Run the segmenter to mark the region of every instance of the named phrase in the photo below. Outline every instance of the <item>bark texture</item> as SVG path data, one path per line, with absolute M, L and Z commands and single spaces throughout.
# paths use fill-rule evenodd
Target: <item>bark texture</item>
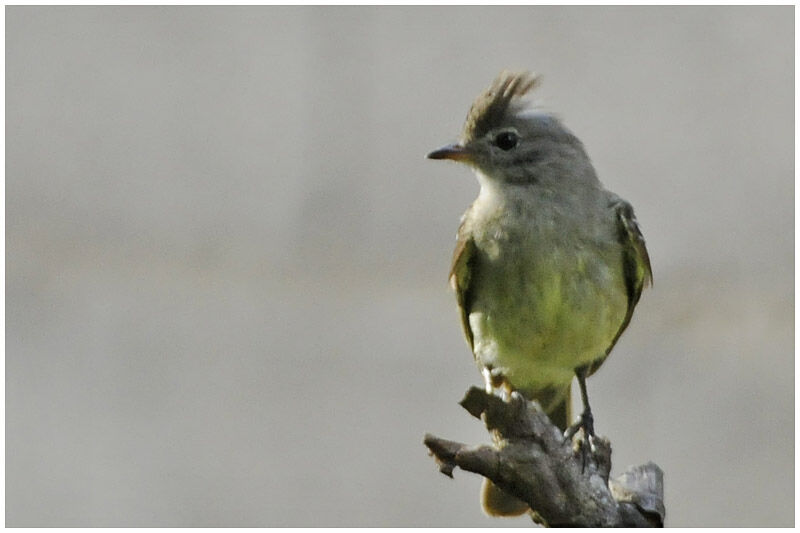
M 530 402 L 514 392 L 507 401 L 473 386 L 460 403 L 472 415 L 483 420 L 495 437 L 495 445 L 470 446 L 430 435 L 425 436 L 424 442 L 436 460 L 442 473 L 451 477 L 455 467 L 484 476 L 507 492 L 528 503 L 534 522 L 550 526 L 628 527 L 663 527 L 665 512 L 663 497 L 663 471 L 653 462 L 631 468 L 616 478 L 609 479 L 611 467 L 611 445 L 604 437 L 594 437 L 592 453 L 584 453 L 585 442 L 581 430 L 570 440 L 552 423 L 535 402 Z

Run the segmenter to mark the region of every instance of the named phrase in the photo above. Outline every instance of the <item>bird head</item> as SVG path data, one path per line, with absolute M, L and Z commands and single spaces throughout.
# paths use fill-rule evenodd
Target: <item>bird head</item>
M 431 159 L 448 159 L 468 164 L 490 179 L 508 183 L 523 184 L 587 177 L 596 179 L 581 142 L 552 114 L 528 106 L 522 98 L 539 84 L 540 77 L 528 72 L 517 73 L 504 71 L 494 81 L 473 103 L 467 117 L 459 141 L 436 150 L 427 155 Z

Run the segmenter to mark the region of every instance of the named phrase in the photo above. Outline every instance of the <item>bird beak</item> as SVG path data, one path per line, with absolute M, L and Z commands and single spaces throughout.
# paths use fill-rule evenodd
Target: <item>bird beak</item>
M 467 148 L 459 144 L 450 144 L 433 151 L 427 155 L 427 158 L 437 160 L 447 159 L 451 160 L 468 162 L 472 160 L 472 155 Z

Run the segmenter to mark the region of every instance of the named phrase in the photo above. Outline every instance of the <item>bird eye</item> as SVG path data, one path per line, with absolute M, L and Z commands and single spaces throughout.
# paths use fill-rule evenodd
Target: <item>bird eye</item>
M 513 149 L 518 143 L 518 138 L 517 134 L 511 131 L 507 131 L 501 133 L 496 136 L 495 141 L 496 146 L 506 151 Z

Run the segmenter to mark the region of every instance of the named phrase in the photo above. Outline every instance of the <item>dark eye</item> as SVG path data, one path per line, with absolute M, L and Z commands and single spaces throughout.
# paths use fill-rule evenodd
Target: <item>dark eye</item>
M 518 137 L 516 133 L 509 131 L 500 133 L 496 136 L 495 141 L 496 146 L 506 151 L 513 149 L 518 143 Z

